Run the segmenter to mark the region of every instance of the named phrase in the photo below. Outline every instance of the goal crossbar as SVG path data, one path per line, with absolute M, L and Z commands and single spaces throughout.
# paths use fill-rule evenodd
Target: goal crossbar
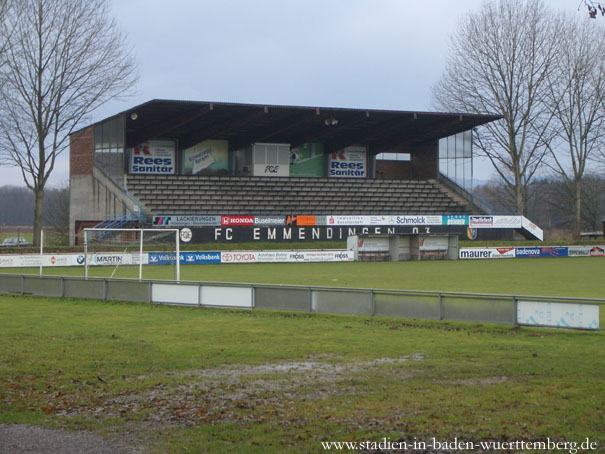
M 88 232 L 136 232 L 140 233 L 139 238 L 139 282 L 142 281 L 143 251 L 143 241 L 145 232 L 163 233 L 172 232 L 175 234 L 175 243 L 176 281 L 180 283 L 180 250 L 179 237 L 180 229 L 147 229 L 143 228 L 139 229 L 135 228 L 134 229 L 122 228 L 84 228 L 84 246 L 85 268 L 85 278 L 88 279 Z

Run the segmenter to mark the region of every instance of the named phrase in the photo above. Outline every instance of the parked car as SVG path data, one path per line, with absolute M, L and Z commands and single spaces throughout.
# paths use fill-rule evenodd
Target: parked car
M 32 244 L 22 237 L 11 237 L 4 239 L 0 245 L 0 247 L 25 247 L 32 246 Z

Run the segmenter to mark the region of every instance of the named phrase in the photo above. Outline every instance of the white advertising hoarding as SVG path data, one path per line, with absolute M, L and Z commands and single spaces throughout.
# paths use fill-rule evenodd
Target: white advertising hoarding
M 218 306 L 227 307 L 252 308 L 253 304 L 253 289 L 250 287 L 236 287 L 212 286 L 204 285 L 201 289 L 201 304 L 205 306 Z
M 359 252 L 389 252 L 389 237 L 375 237 L 361 238 L 358 236 L 351 236 L 347 238 L 347 248 L 350 250 L 354 250 L 356 247 Z
M 366 178 L 368 165 L 367 151 L 365 146 L 350 146 L 330 154 L 328 173 L 328 177 L 345 178 Z
M 459 251 L 459 259 L 485 259 L 508 258 L 516 258 L 515 248 L 461 248 Z
M 221 253 L 221 263 L 285 263 L 308 262 L 331 262 L 354 261 L 354 256 L 353 251 L 339 250 L 318 251 L 307 250 L 303 251 L 243 251 L 239 252 L 231 251 Z
M 167 175 L 176 173 L 175 145 L 175 141 L 171 140 L 151 140 L 142 143 L 132 149 L 130 160 L 129 173 L 134 174 L 148 174 Z
M 526 217 L 522 216 L 522 227 L 528 231 L 537 238 L 541 241 L 543 241 L 543 230 L 536 225 L 528 219 Z
M 522 325 L 552 327 L 564 328 L 599 329 L 599 306 L 595 304 L 566 303 L 534 301 L 523 301 L 519 300 L 517 306 L 517 323 Z
M 421 237 L 419 247 L 420 251 L 447 251 L 449 248 L 449 240 L 448 236 L 428 236 L 424 237 Z
M 191 263 L 247 263 L 274 263 L 317 262 L 332 262 L 353 261 L 353 251 L 337 250 L 315 251 L 311 250 L 297 251 L 241 251 L 213 252 L 209 253 L 203 252 L 181 252 L 181 264 L 189 263 L 188 257 L 201 257 L 201 260 L 192 260 Z M 139 253 L 101 253 L 99 254 L 88 254 L 89 266 L 139 265 Z M 84 266 L 84 254 L 47 254 L 42 256 L 42 267 Z M 0 255 L 0 268 L 40 267 L 40 255 Z M 149 264 L 149 253 L 143 253 L 143 264 Z M 154 260 L 153 265 L 157 262 L 158 253 L 152 253 Z M 168 252 L 167 256 L 173 256 Z
M 152 283 L 152 302 L 161 303 L 167 303 L 195 305 L 199 305 L 199 287 L 196 285 L 186 285 L 166 284 Z
M 46 254 L 42 255 L 42 261 L 40 255 L 29 254 L 31 255 L 18 255 L 4 256 L 0 255 L 0 268 L 38 267 L 41 265 L 44 267 L 80 266 L 84 264 L 84 254 Z M 138 265 L 140 257 L 138 253 L 127 254 L 117 253 L 104 253 L 100 254 L 88 254 L 89 265 Z M 143 253 L 143 264 L 148 264 L 148 253 Z
M 361 226 L 384 225 L 388 226 L 405 225 L 411 225 L 415 226 L 426 225 L 442 225 L 442 215 L 388 215 L 378 216 L 356 215 L 329 215 L 326 220 L 326 225 L 347 226 Z

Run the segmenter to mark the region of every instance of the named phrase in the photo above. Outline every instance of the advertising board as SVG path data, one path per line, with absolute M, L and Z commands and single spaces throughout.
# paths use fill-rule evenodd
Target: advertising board
M 290 169 L 289 173 L 291 177 L 323 177 L 325 171 L 324 162 L 325 164 L 324 149 L 323 143 L 307 143 L 290 150 Z
M 587 304 L 539 301 L 523 301 L 519 300 L 517 306 L 517 323 L 524 325 L 565 328 L 573 328 L 599 330 L 599 305 Z
M 252 145 L 253 163 L 253 176 L 276 177 L 288 177 L 290 169 L 290 148 L 289 144 L 266 143 L 256 143 Z
M 191 215 L 163 214 L 154 216 L 153 225 L 185 227 L 229 225 L 287 226 L 317 226 L 321 225 L 338 226 L 396 226 L 401 225 L 408 226 L 465 226 L 472 224 L 471 228 L 491 228 L 514 229 L 521 228 L 522 216 L 479 216 L 457 215 L 428 215 L 424 214 L 410 215 L 293 215 L 286 216 L 276 215 L 217 216 L 203 215 Z
M 515 248 L 461 248 L 459 251 L 459 259 L 486 259 L 509 258 L 516 258 Z
M 255 222 L 254 216 L 221 216 L 221 223 L 220 221 L 221 226 L 253 226 Z
M 506 216 L 498 215 L 493 215 L 493 228 L 506 229 L 516 229 L 522 227 L 522 217 L 515 215 Z
M 255 251 L 245 252 L 231 251 L 221 253 L 221 263 L 258 263 L 259 252 Z
M 515 253 L 517 258 L 539 257 L 541 257 L 542 251 L 541 253 L 541 248 L 535 247 L 523 247 L 519 248 L 515 248 Z
M 402 215 L 396 216 L 390 215 L 378 216 L 356 215 L 331 215 L 327 217 L 327 225 L 348 226 L 354 225 L 359 226 L 368 226 L 381 225 L 385 226 L 408 225 L 416 226 L 433 225 L 448 225 L 443 223 L 441 215 Z
M 522 228 L 523 228 L 529 232 L 539 240 L 542 241 L 543 239 L 543 230 L 541 229 L 536 225 L 528 219 L 526 217 L 522 216 Z
M 445 215 L 443 216 L 442 217 L 442 221 L 443 225 L 463 225 L 465 226 L 469 224 L 469 216 L 467 215 Z
M 543 257 L 567 257 L 568 255 L 568 248 L 566 247 L 543 247 L 540 252 L 540 256 Z
M 186 175 L 228 176 L 228 141 L 224 140 L 207 140 L 183 150 L 182 155 L 183 153 L 182 173 Z
M 82 265 L 84 262 L 84 256 L 81 254 L 46 254 L 42 256 L 42 267 L 75 266 Z M 13 267 L 17 268 L 22 267 L 40 267 L 40 255 L 0 255 L 0 268 L 8 268 Z
M 98 266 L 107 265 L 113 266 L 120 265 L 138 265 L 140 260 L 140 255 L 137 253 L 95 253 L 88 256 L 89 265 L 100 265 Z M 148 264 L 148 253 L 143 253 L 143 264 Z
M 146 174 L 167 175 L 176 173 L 175 147 L 175 141 L 171 140 L 151 140 L 135 146 L 130 154 L 130 159 L 129 174 Z
M 290 225 L 307 226 L 311 226 L 320 225 L 320 222 L 318 222 L 318 217 L 313 215 L 300 215 L 296 216 L 288 216 L 289 222 L 286 224 Z M 325 220 L 324 223 L 325 225 Z
M 221 226 L 221 216 L 189 215 L 165 215 L 163 216 L 153 216 L 153 226 L 189 227 L 198 226 Z
M 494 222 L 494 216 L 469 216 L 469 226 L 472 228 L 493 228 Z
M 359 252 L 389 252 L 389 237 L 371 237 L 369 238 L 358 238 L 357 243 L 357 248 Z M 354 245 L 349 246 L 349 239 L 346 246 L 350 249 L 353 248 Z M 353 240 L 355 238 L 349 238 Z
M 267 226 L 271 225 L 282 226 L 286 224 L 286 218 L 283 216 L 254 216 L 254 220 L 253 225 L 258 226 Z
M 592 247 L 586 246 L 587 247 L 581 246 L 572 246 L 568 247 L 568 256 L 571 257 L 589 257 L 591 252 Z
M 447 251 L 449 248 L 449 238 L 446 236 L 432 236 L 428 237 L 420 237 L 419 247 L 420 251 L 426 252 L 433 251 Z
M 368 162 L 367 155 L 367 151 L 365 146 L 350 146 L 331 153 L 328 166 L 328 177 L 345 178 L 367 178 L 367 173 Z
M 221 263 L 221 252 L 180 252 L 180 264 L 198 264 Z M 166 265 L 174 263 L 175 253 L 171 253 L 149 252 L 148 264 L 153 265 Z
M 590 252 L 590 256 L 597 256 L 601 257 L 605 256 L 605 246 L 595 246 L 591 248 Z
M 306 251 L 245 251 L 237 252 L 231 251 L 225 252 L 221 252 L 221 263 L 274 263 L 319 262 L 332 262 L 353 261 L 353 252 L 344 250 L 314 251 L 310 250 Z

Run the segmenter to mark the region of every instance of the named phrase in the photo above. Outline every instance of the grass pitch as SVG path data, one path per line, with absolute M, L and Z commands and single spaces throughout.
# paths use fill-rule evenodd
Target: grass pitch
M 581 258 L 561 258 L 404 262 L 291 263 L 273 264 L 229 264 L 181 265 L 181 279 L 189 281 L 234 282 L 363 288 L 437 291 L 524 295 L 561 296 L 587 298 L 605 298 L 605 259 L 598 257 Z M 143 279 L 173 279 L 173 270 L 168 266 L 148 265 L 143 268 Z M 83 276 L 83 268 L 45 268 L 44 274 Z M 138 278 L 138 267 L 121 267 L 115 269 L 115 277 Z M 114 271 L 113 267 L 89 267 L 90 276 L 109 277 Z M 3 269 L 2 272 L 38 274 L 38 268 L 20 269 Z
M 0 296 L 0 423 L 28 423 L 69 430 L 84 428 L 111 438 L 126 439 L 152 453 L 208 452 L 273 453 L 323 452 L 322 441 L 431 440 L 552 440 L 580 442 L 587 438 L 605 448 L 605 332 L 585 332 L 318 314 L 186 308 L 10 296 Z M 221 265 L 182 266 L 183 280 L 280 283 L 286 284 L 589 297 L 603 298 L 605 262 L 602 258 L 439 262 Z M 143 278 L 169 279 L 170 267 L 147 266 Z M 138 268 L 118 268 L 119 277 L 138 277 Z M 82 274 L 82 269 L 46 269 L 45 272 Z M 110 274 L 112 267 L 90 268 L 93 275 Z
M 233 452 L 242 453 L 323 452 L 321 441 L 408 440 L 487 440 L 557 440 L 582 442 L 586 437 L 604 447 L 605 333 L 544 330 L 470 324 L 439 323 L 314 314 L 185 308 L 26 297 L 0 296 L 0 422 L 37 424 L 66 429 L 86 429 L 113 438 L 126 438 L 152 452 Z

